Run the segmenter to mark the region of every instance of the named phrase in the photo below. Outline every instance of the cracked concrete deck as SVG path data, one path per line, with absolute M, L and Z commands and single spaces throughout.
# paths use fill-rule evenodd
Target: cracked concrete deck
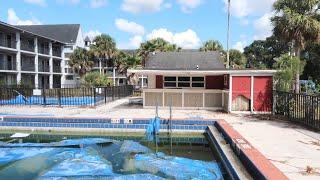
M 237 114 L 229 114 L 206 110 L 183 110 L 173 109 L 173 118 L 195 118 L 218 119 L 224 119 L 266 157 L 287 176 L 291 179 L 320 179 L 320 132 L 311 131 L 296 125 L 291 124 L 287 122 L 274 120 L 262 120 L 258 117 L 254 117 L 249 115 Z M 36 106 L 32 107 L 26 106 L 0 106 L 0 114 L 35 115 L 70 116 L 90 116 L 118 118 L 147 118 L 154 117 L 155 113 L 155 109 L 144 109 L 140 106 L 132 106 L 128 105 L 128 98 L 124 98 L 95 108 L 86 108 L 66 107 L 62 108 L 50 107 L 42 107 Z M 159 116 L 165 118 L 169 118 L 169 110 L 159 108 Z

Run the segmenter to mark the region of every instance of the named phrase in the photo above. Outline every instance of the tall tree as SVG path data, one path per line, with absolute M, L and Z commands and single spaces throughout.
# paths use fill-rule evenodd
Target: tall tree
M 74 71 L 75 72 L 81 77 L 87 73 L 89 71 L 90 71 L 93 65 L 92 57 L 91 55 L 86 49 L 82 48 L 76 48 L 72 54 L 71 54 L 70 58 L 69 65 Z
M 98 36 L 93 40 L 92 46 L 91 44 L 90 49 L 90 50 L 94 55 L 97 60 L 107 63 L 112 66 L 113 66 L 113 60 L 115 59 L 117 52 L 115 40 L 109 35 L 103 34 Z
M 200 46 L 200 51 L 223 51 L 223 47 L 221 43 L 219 41 L 215 40 L 209 40 L 205 42 L 202 46 L 201 48 Z
M 230 51 L 230 66 L 234 68 L 235 69 L 242 69 L 246 68 L 247 62 L 247 60 L 243 53 L 238 50 L 232 49 Z
M 276 36 L 280 38 L 286 42 L 291 42 L 294 51 L 296 56 L 300 59 L 301 53 L 305 46 L 308 41 L 319 41 L 320 33 L 319 8 L 320 0 L 278 0 L 273 5 L 275 10 L 277 14 L 271 19 L 274 26 L 273 32 Z M 296 72 L 295 79 L 295 90 L 298 94 L 300 89 L 299 86 L 300 72 Z
M 138 50 L 138 55 L 141 59 L 142 62 L 141 62 L 143 66 L 145 66 L 146 60 L 150 52 L 159 52 L 174 51 L 178 51 L 182 48 L 176 46 L 175 44 L 172 44 L 165 40 L 161 38 L 157 38 L 145 42 L 141 44 Z
M 277 60 L 275 64 L 274 63 L 274 68 L 278 69 L 279 70 L 276 75 L 275 78 L 276 86 L 277 90 L 286 91 L 290 91 L 288 90 L 293 89 L 294 84 L 294 80 L 295 74 L 299 73 L 299 76 L 301 72 L 302 73 L 304 65 L 304 62 L 302 61 L 297 57 L 292 57 L 286 53 L 279 58 Z
M 273 68 L 273 64 L 277 61 L 274 60 L 279 57 L 283 54 L 288 53 L 289 49 L 288 44 L 279 40 L 274 36 L 269 37 L 265 39 L 267 40 L 257 40 L 252 43 L 248 46 L 244 48 L 244 54 L 247 58 L 249 67 L 253 68 L 262 69 L 268 69 Z
M 315 82 L 320 85 L 320 43 L 309 43 L 306 47 L 305 51 L 302 54 L 303 59 L 307 60 L 306 61 L 306 64 L 303 75 L 302 77 L 305 79 L 309 79 L 314 81 Z

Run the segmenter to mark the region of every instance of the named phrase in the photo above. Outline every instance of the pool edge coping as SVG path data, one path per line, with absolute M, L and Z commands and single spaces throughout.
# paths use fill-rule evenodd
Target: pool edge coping
M 225 139 L 241 162 L 247 170 L 253 177 L 255 179 L 260 179 L 281 180 L 288 180 L 288 177 L 282 172 L 273 164 L 259 151 L 252 145 L 238 132 L 228 123 L 222 119 L 218 119 L 214 125 L 222 135 Z

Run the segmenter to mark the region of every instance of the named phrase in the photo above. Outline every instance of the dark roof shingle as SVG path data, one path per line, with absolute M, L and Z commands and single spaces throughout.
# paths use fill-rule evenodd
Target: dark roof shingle
M 77 38 L 80 27 L 80 24 L 59 24 L 55 25 L 25 25 L 15 26 L 17 27 L 24 30 L 37 34 L 47 37 L 66 43 L 75 43 Z
M 221 62 L 221 57 L 219 52 L 202 52 L 196 51 L 198 52 L 190 51 L 184 51 L 180 52 L 162 52 L 150 53 L 148 59 L 147 58 L 145 69 L 156 70 L 218 70 L 225 69 L 225 67 L 222 61 Z M 198 69 L 196 68 L 199 67 Z

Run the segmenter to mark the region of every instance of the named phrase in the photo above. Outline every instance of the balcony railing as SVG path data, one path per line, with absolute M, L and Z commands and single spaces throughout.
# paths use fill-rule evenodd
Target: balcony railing
M 43 42 L 39 42 L 38 45 L 38 53 L 42 54 L 49 55 L 49 43 Z
M 41 72 L 50 72 L 50 67 L 49 66 L 45 66 L 39 65 L 38 67 L 38 71 Z
M 34 42 L 33 41 L 23 40 L 25 41 L 21 41 L 21 50 L 23 50 L 33 52 L 35 51 Z
M 33 63 L 27 63 L 29 64 L 24 64 L 21 66 L 21 70 L 24 71 L 35 71 L 35 64 Z
M 1 39 L 0 40 L 0 46 L 3 46 L 4 47 L 16 49 L 16 41 L 15 40 Z
M 54 66 L 53 67 L 53 72 L 57 73 L 61 73 L 61 66 L 56 66 L 58 65 Z
M 53 56 L 60 57 L 61 57 L 61 50 L 54 50 L 54 48 L 52 52 Z

